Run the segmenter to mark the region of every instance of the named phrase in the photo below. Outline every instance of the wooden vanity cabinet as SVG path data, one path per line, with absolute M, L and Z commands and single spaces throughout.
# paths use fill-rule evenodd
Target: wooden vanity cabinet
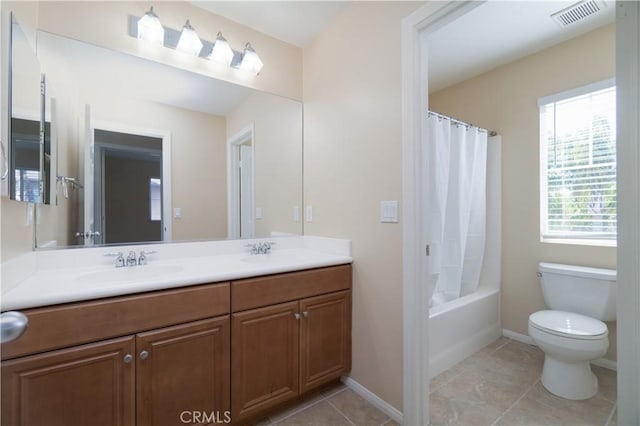
M 29 319 L 29 327 L 19 339 L 2 345 L 1 384 L 1 426 L 82 425 L 148 425 L 205 424 L 197 421 L 224 423 L 230 411 L 234 423 L 244 423 L 283 403 L 348 373 L 351 367 L 351 265 L 342 265 L 240 280 L 230 283 L 209 284 L 23 310 Z
M 135 421 L 135 369 L 133 359 L 135 344 L 133 335 L 127 337 L 19 358 L 2 363 L 2 425 L 12 426 L 33 425 L 61 426 L 78 425 L 132 425 Z M 132 358 L 130 362 L 123 361 L 128 354 Z
M 202 413 L 222 420 L 230 408 L 229 391 L 230 382 L 229 367 L 229 344 L 230 334 L 229 315 L 223 317 L 194 322 L 138 334 L 136 338 L 136 399 L 137 425 L 170 426 L 182 424 L 185 419 L 191 424 L 195 413 Z M 185 416 L 181 418 L 183 412 L 187 412 Z
M 340 266 L 232 282 L 232 306 L 244 307 L 261 304 L 260 300 L 274 301 L 273 294 L 280 294 L 279 300 L 295 298 L 287 302 L 257 307 L 232 313 L 232 380 L 232 417 L 235 422 L 256 418 L 265 411 L 308 391 L 334 380 L 349 372 L 351 367 L 351 265 Z M 274 290 L 265 298 L 254 297 L 266 284 Z
M 229 283 L 184 288 L 185 301 L 190 301 L 193 296 L 207 297 L 220 296 L 226 304 L 218 305 L 218 298 L 204 311 L 199 300 L 196 309 L 186 303 L 173 306 L 161 303 L 166 296 L 179 299 L 180 291 L 176 290 L 73 304 L 81 312 L 103 316 L 111 309 L 112 326 L 105 325 L 98 336 L 124 328 L 135 333 L 120 337 L 4 360 L 1 365 L 2 387 L 2 425 L 152 425 L 157 426 L 182 424 L 181 414 L 185 412 L 189 424 L 195 424 L 193 411 L 224 420 L 224 413 L 230 411 L 230 344 Z M 35 325 L 42 328 L 48 322 L 46 312 L 56 318 L 66 313 L 77 314 L 77 310 L 68 311 L 68 305 L 34 311 Z M 46 348 L 69 340 L 72 330 L 63 325 L 61 330 L 47 342 L 37 343 Z M 206 318 L 159 328 L 172 318 L 200 317 Z M 117 320 L 124 317 L 131 320 L 125 326 Z M 157 315 L 156 307 L 166 308 L 161 315 Z M 34 346 L 38 340 L 34 333 L 30 341 Z M 136 315 L 132 307 L 142 308 Z M 86 333 L 80 330 L 83 339 L 87 338 Z M 82 323 L 75 323 L 75 328 L 82 327 Z

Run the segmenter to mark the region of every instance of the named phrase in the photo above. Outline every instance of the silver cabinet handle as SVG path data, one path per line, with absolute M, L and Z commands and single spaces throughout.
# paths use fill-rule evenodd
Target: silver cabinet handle
M 129 364 L 130 363 L 132 362 L 133 358 L 134 357 L 130 354 L 126 354 L 123 359 L 125 363 Z
M 305 311 L 301 314 L 306 318 L 309 316 L 309 312 L 307 311 Z
M 15 311 L 10 311 L 0 314 L 0 328 L 1 332 L 0 339 L 0 343 L 6 343 L 14 340 L 20 337 L 26 329 L 28 324 L 28 318 L 23 313 Z
M 302 316 L 298 313 L 294 313 L 294 316 L 296 320 L 299 320 L 301 317 Z
M 149 352 L 145 350 L 141 351 L 139 355 L 142 360 L 143 358 L 143 360 L 148 358 L 149 356 Z

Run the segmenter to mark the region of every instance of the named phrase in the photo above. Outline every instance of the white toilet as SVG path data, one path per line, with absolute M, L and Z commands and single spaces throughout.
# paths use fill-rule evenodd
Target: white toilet
M 539 274 L 545 303 L 550 310 L 537 311 L 529 316 L 528 334 L 545 353 L 545 359 L 541 381 L 547 390 L 560 397 L 575 400 L 589 399 L 597 393 L 598 385 L 597 379 L 591 371 L 590 362 L 605 355 L 609 346 L 607 325 L 602 321 L 614 321 L 616 317 L 616 270 L 611 270 L 559 264 L 539 263 Z

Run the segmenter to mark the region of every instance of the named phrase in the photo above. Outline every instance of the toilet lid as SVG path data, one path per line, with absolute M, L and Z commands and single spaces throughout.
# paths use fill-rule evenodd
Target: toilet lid
M 591 339 L 600 338 L 608 332 L 607 327 L 605 323 L 596 319 L 586 316 L 574 313 L 562 311 L 545 310 L 533 313 L 529 318 L 530 324 L 537 328 L 550 333 L 566 337 L 581 339 Z

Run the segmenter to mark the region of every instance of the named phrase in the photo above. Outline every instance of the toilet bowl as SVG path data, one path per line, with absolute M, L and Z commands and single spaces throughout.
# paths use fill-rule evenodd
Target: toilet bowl
M 607 325 L 602 321 L 612 321 L 616 319 L 616 271 L 612 270 L 559 264 L 540 263 L 538 272 L 546 305 L 552 309 L 539 311 L 530 315 L 528 325 L 529 335 L 545 354 L 545 358 L 541 381 L 546 389 L 557 396 L 574 400 L 581 400 L 593 397 L 598 391 L 598 382 L 590 367 L 590 362 L 605 355 L 609 346 Z
M 590 361 L 602 357 L 606 352 L 609 346 L 607 325 L 601 321 L 579 314 L 561 311 L 546 310 L 533 313 L 529 319 L 529 334 L 545 354 L 545 358 L 541 381 L 545 388 L 555 395 L 572 400 L 579 400 L 591 398 L 598 392 L 598 382 L 590 367 Z

